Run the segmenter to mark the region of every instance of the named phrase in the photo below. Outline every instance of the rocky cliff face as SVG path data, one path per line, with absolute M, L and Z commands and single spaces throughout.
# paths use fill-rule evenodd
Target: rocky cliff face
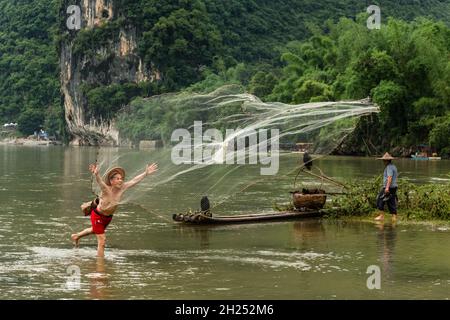
M 116 24 L 117 27 L 110 29 L 109 39 L 102 39 L 101 43 L 92 43 L 87 51 L 85 47 L 76 48 L 77 37 L 82 33 L 85 37 L 89 37 L 89 32 L 113 22 L 120 18 L 120 12 L 115 11 L 114 0 L 63 0 L 60 12 L 62 17 L 61 22 L 61 32 L 63 36 L 59 47 L 60 53 L 61 85 L 66 121 L 72 137 L 71 145 L 94 145 L 99 143 L 115 145 L 119 144 L 119 132 L 115 129 L 113 120 L 104 121 L 89 115 L 86 96 L 82 89 L 83 85 L 108 85 L 116 83 L 151 81 L 159 78 L 159 73 L 149 68 L 136 53 L 137 44 L 136 35 L 136 30 L 134 26 Z M 65 22 L 71 15 L 66 9 L 71 5 L 77 5 L 81 10 L 81 30 L 69 30 Z

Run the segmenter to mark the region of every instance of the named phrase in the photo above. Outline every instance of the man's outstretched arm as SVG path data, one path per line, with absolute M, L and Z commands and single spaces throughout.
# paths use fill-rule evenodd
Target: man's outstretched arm
M 99 174 L 99 169 L 97 164 L 95 163 L 96 164 L 91 164 L 89 167 L 89 169 L 94 176 L 95 176 L 97 184 L 98 184 L 102 191 L 107 189 L 107 186 L 102 179 Z
M 155 170 L 156 172 L 158 167 L 156 163 L 155 163 L 147 165 L 146 169 L 144 172 L 144 173 L 138 175 L 129 181 L 125 183 L 124 184 L 124 188 L 127 189 L 134 186 L 143 180 L 146 176 L 151 174 L 155 172 Z

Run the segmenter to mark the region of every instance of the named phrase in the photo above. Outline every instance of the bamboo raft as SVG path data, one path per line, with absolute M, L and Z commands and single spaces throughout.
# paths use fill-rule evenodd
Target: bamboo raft
M 270 221 L 281 221 L 324 216 L 325 212 L 321 210 L 301 211 L 294 210 L 292 211 L 286 211 L 270 213 L 224 216 L 211 216 L 200 213 L 183 214 L 183 213 L 173 215 L 172 217 L 174 221 L 187 224 L 227 224 L 248 223 L 252 223 Z

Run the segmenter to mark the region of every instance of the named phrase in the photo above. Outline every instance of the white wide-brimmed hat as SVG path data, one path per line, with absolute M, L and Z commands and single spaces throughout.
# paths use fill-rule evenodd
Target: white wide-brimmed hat
M 114 167 L 106 172 L 103 178 L 106 185 L 111 186 L 110 179 L 116 174 L 120 174 L 124 180 L 125 178 L 125 171 L 123 168 L 119 167 Z

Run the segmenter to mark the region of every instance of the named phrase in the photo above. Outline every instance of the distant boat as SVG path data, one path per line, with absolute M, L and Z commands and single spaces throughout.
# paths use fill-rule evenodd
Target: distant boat
M 299 142 L 295 144 L 295 151 L 294 149 L 293 153 L 304 153 L 312 150 L 313 143 L 301 142 Z
M 411 155 L 411 158 L 415 160 L 442 160 L 440 159 L 442 158 L 437 155 L 436 150 L 425 144 L 422 144 L 417 146 L 417 151 L 415 154 Z
M 417 155 L 413 155 L 410 157 L 414 160 L 441 160 L 441 157 L 433 156 L 428 157 L 428 156 Z
M 417 155 L 411 155 L 411 158 L 414 160 L 429 160 L 429 157 L 425 156 Z

